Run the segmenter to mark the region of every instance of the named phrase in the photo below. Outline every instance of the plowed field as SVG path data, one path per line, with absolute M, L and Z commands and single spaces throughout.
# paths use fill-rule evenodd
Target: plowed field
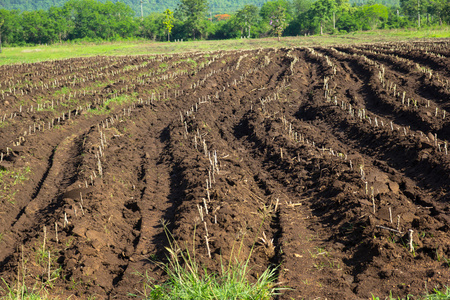
M 277 299 L 368 299 L 373 295 L 421 295 L 428 289 L 450 285 L 450 157 L 448 153 L 450 128 L 450 40 L 437 40 L 433 42 L 420 42 L 199 53 L 159 56 L 95 57 L 0 67 L 0 277 L 13 288 L 18 281 L 32 284 L 37 280 L 45 283 L 52 296 L 67 298 L 125 299 L 129 293 L 139 294 L 145 272 L 157 282 L 163 282 L 166 276 L 154 261 L 164 261 L 168 244 L 162 223 L 167 225 L 175 240 L 195 251 L 198 262 L 213 271 L 220 271 L 220 259 L 227 260 L 241 246 L 241 260 L 249 256 L 253 281 L 268 266 L 278 265 L 278 283 L 288 288 Z

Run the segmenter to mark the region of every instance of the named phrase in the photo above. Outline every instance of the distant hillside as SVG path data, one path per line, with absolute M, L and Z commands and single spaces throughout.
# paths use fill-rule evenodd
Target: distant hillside
M 0 0 L 0 8 L 4 8 L 10 10 L 15 9 L 31 11 L 32 10 L 47 9 L 53 6 L 62 6 L 67 0 Z M 222 13 L 229 13 L 238 10 L 247 4 L 253 4 L 259 7 L 266 1 L 264 0 L 209 0 L 210 12 L 211 14 Z M 177 6 L 180 0 L 143 0 L 142 4 L 144 15 L 147 15 L 153 12 L 162 12 L 168 8 L 174 10 Z M 125 0 L 121 1 L 115 0 L 111 0 L 113 3 L 122 2 L 128 5 L 135 11 L 138 16 L 141 12 L 140 0 Z M 98 0 L 101 2 L 105 2 L 108 0 Z
M 62 6 L 67 0 L 0 0 L 0 8 L 4 8 L 8 10 L 17 9 L 22 11 L 26 10 L 29 11 L 42 9 L 46 10 L 53 6 Z M 210 12 L 211 14 L 222 13 L 230 13 L 238 10 L 247 4 L 253 4 L 259 7 L 269 0 L 209 0 Z M 153 12 L 162 12 L 168 8 L 174 10 L 179 2 L 179 0 L 143 0 L 142 4 L 144 15 L 147 15 Z M 380 3 L 388 6 L 395 5 L 399 5 L 399 0 L 350 0 L 350 4 L 354 2 L 358 5 L 362 5 L 368 2 Z M 130 6 L 136 12 L 136 16 L 141 14 L 140 0 L 125 0 L 121 1 L 115 0 L 111 0 L 113 3 L 118 2 L 122 2 Z M 101 2 L 105 2 L 108 0 L 98 0 Z

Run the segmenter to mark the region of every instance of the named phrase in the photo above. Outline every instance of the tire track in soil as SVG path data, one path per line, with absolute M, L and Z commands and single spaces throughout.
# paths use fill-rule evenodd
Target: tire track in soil
M 143 286 L 136 286 L 136 283 L 144 279 L 136 273 L 144 274 L 145 268 L 151 266 L 151 262 L 147 258 L 155 259 L 156 258 L 163 259 L 163 246 L 167 246 L 166 237 L 161 224 L 161 220 L 164 219 L 172 223 L 174 214 L 176 208 L 175 203 L 184 196 L 181 188 L 183 179 L 178 166 L 172 165 L 173 155 L 171 152 L 173 146 L 170 142 L 171 129 L 171 125 L 162 128 L 163 124 L 167 124 L 167 119 L 162 120 L 160 118 L 155 126 L 151 126 L 147 134 L 140 139 L 147 141 L 143 148 L 143 164 L 140 171 L 138 186 L 143 185 L 141 189 L 141 198 L 138 205 L 141 216 L 141 223 L 140 236 L 133 255 L 133 261 L 127 265 L 123 273 L 117 277 L 114 290 L 114 295 L 122 297 L 129 292 L 131 286 L 135 286 L 137 290 Z M 156 274 L 160 274 L 163 272 L 156 267 L 152 271 Z M 136 257 L 141 258 L 136 262 Z M 186 96 L 191 95 L 188 92 Z M 169 229 L 173 227 L 170 224 Z
M 68 129 L 59 134 L 59 144 L 52 146 L 53 150 L 47 160 L 47 166 L 42 176 L 33 189 L 29 202 L 25 203 L 20 203 L 22 207 L 15 217 L 11 220 L 11 228 L 9 238 L 6 242 L 0 257 L 1 265 L 5 265 L 12 260 L 13 251 L 20 245 L 30 237 L 27 235 L 35 230 L 39 232 L 42 231 L 42 226 L 47 223 L 52 224 L 48 220 L 55 218 L 51 216 L 59 205 L 61 193 L 70 183 L 70 179 L 76 172 L 78 162 L 76 157 L 79 155 L 77 142 L 80 138 L 86 129 L 86 124 L 80 126 L 77 132 L 73 133 Z
M 168 127 L 163 127 L 164 120 L 158 119 L 155 124 L 150 125 L 146 134 L 140 138 L 144 142 L 140 150 L 142 157 L 137 187 L 140 191 L 140 199 L 133 203 L 139 211 L 141 216 L 138 240 L 135 245 L 134 253 L 130 255 L 131 259 L 123 273 L 116 280 L 114 289 L 110 297 L 123 297 L 135 289 L 137 295 L 142 288 L 141 283 L 144 279 L 143 275 L 150 270 L 153 274 L 152 278 L 155 280 L 163 278 L 163 270 L 156 264 L 156 260 L 164 259 L 164 246 L 168 246 L 165 232 L 162 225 L 162 221 L 167 222 L 169 230 L 173 221 L 176 201 L 181 197 L 177 182 L 179 177 L 171 161 L 171 155 L 167 147 L 169 136 Z
M 274 199 L 279 200 L 278 210 L 272 221 L 272 227 L 277 230 L 273 232 L 276 255 L 271 261 L 274 265 L 279 265 L 278 276 L 279 285 L 286 285 L 290 290 L 285 291 L 278 299 L 289 299 L 298 295 L 296 291 L 300 291 L 303 298 L 314 298 L 325 294 L 345 298 L 345 292 L 333 290 L 323 291 L 320 282 L 329 278 L 318 273 L 314 266 L 315 262 L 310 255 L 325 239 L 319 237 L 315 229 L 311 229 L 309 220 L 312 215 L 311 210 L 304 206 L 305 199 L 299 195 L 298 191 L 286 186 L 287 176 L 282 175 L 285 167 L 283 163 L 274 161 L 274 149 L 267 149 L 266 144 L 260 137 L 273 135 L 266 131 L 261 131 L 249 125 L 249 121 L 254 121 L 254 116 L 245 115 L 240 124 L 247 124 L 246 128 L 240 128 L 247 134 L 237 137 L 239 142 L 249 153 L 245 161 L 250 171 L 255 174 L 255 180 L 263 191 Z
M 215 102 L 213 105 L 208 107 L 208 117 L 202 120 L 203 124 L 210 124 L 208 127 L 214 124 L 212 128 L 215 132 L 216 130 L 221 133 L 217 136 L 221 136 L 220 140 L 212 140 L 213 145 L 219 146 L 221 153 L 234 153 L 239 152 L 240 154 L 239 146 L 233 145 L 233 138 L 229 138 L 234 134 L 230 134 L 228 131 L 224 131 L 224 126 L 221 126 L 222 122 L 228 126 L 229 120 L 238 120 L 240 119 L 236 116 L 242 114 L 242 104 L 247 106 L 251 105 L 246 99 L 246 95 L 241 95 L 239 99 L 235 99 L 232 106 L 223 106 L 224 104 L 220 101 Z M 277 245 L 280 227 L 279 226 L 278 216 L 274 215 L 276 216 L 271 217 L 269 221 L 263 227 L 264 232 L 267 232 L 266 240 L 274 239 L 274 243 Z M 271 191 L 267 196 L 267 190 L 263 190 L 259 189 L 257 184 L 253 181 L 257 179 L 252 179 L 253 175 L 245 180 L 254 189 L 252 198 L 257 197 L 259 200 L 266 199 L 263 203 L 263 205 L 269 205 L 270 201 L 273 205 L 274 201 L 273 196 Z M 258 265 L 258 271 L 260 268 L 261 264 L 266 265 L 271 261 L 272 263 L 277 261 L 277 257 L 275 256 L 275 252 L 271 253 L 275 249 L 268 249 L 263 245 L 261 245 L 257 247 L 258 254 L 255 256 L 262 257 L 270 257 L 269 261 L 261 261 L 261 258 L 255 260 L 255 264 Z M 213 243 L 211 249 L 213 253 L 216 253 L 215 247 L 222 245 L 221 252 L 226 258 L 230 254 L 226 251 L 222 252 L 222 251 L 230 247 L 227 245 L 227 247 L 223 247 L 224 245 L 214 240 L 218 238 L 221 239 L 219 234 L 216 238 L 212 237 Z M 244 167 L 245 162 L 238 164 L 240 165 L 239 169 L 243 171 L 237 172 L 240 174 L 244 173 L 247 174 L 247 173 L 251 174 L 251 171 Z M 219 121 L 211 120 L 209 116 L 214 112 L 219 112 L 222 116 L 215 119 Z M 197 185 L 198 183 L 191 182 L 191 180 L 185 177 L 187 187 L 188 186 Z M 250 86 L 246 86 L 245 90 L 249 90 L 253 91 L 258 90 L 258 86 Z M 178 215 L 185 215 L 186 214 L 185 207 L 178 211 Z M 224 205 L 225 207 L 229 207 L 233 201 L 231 201 L 229 205 L 223 204 L 221 204 L 218 208 L 220 213 L 224 210 L 219 208 Z M 236 182 L 234 176 L 229 176 L 233 178 L 225 179 L 229 182 Z M 274 78 L 279 78 L 279 76 L 275 75 L 273 76 L 269 76 L 268 79 L 272 82 Z M 223 222 L 226 217 L 220 215 L 218 219 L 220 218 L 219 222 Z M 252 78 L 248 78 L 245 80 L 246 84 L 252 82 Z M 216 228 L 215 222 L 213 220 L 211 227 Z M 220 194 L 221 189 L 219 187 L 215 190 Z M 256 241 L 256 237 L 252 237 L 251 240 Z M 221 170 L 226 173 L 230 172 L 225 168 L 226 171 Z M 240 109 L 236 109 L 236 106 L 241 106 Z M 220 181 L 222 180 L 221 175 L 220 178 L 216 178 Z M 231 240 L 228 244 L 232 244 L 234 242 Z M 188 230 L 182 229 L 180 230 L 185 232 Z M 230 231 L 228 234 L 229 235 L 233 236 Z M 213 197 L 217 197 L 214 196 L 216 192 L 213 192 Z M 207 265 L 210 265 L 210 262 L 206 262 Z M 223 200 L 220 196 L 218 200 Z M 264 91 L 262 93 L 270 93 Z M 199 119 L 198 115 L 195 119 Z M 221 140 L 225 139 L 225 143 Z M 232 149 L 228 149 L 231 145 Z M 179 219 L 184 219 L 180 216 Z M 203 113 L 202 115 L 204 118 L 205 116 Z M 212 203 L 211 205 L 213 208 L 214 206 Z M 229 190 L 225 193 L 228 194 Z M 285 73 L 282 70 L 281 73 Z M 265 86 L 262 83 L 261 86 Z M 212 136 L 216 136 L 214 133 Z M 254 208 L 249 208 L 252 210 Z M 252 256 L 252 261 L 254 259 Z M 201 228 L 198 229 L 201 231 Z M 261 235 L 261 232 L 258 233 Z M 219 186 L 221 185 L 217 183 Z M 250 207 L 254 205 L 252 204 Z M 204 259 L 201 260 L 205 261 Z

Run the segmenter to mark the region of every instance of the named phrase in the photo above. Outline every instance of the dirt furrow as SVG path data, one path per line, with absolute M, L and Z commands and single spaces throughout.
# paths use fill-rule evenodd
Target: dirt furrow
M 317 221 L 313 219 L 312 210 L 307 207 L 307 203 L 310 199 L 310 183 L 307 178 L 311 176 L 311 156 L 307 154 L 311 149 L 307 147 L 296 148 L 291 154 L 291 143 L 283 143 L 278 148 L 281 127 L 280 120 L 274 122 L 270 116 L 265 118 L 257 113 L 247 114 L 241 121 L 242 129 L 246 134 L 240 137 L 239 141 L 248 151 L 250 155 L 245 160 L 249 167 L 256 175 L 259 184 L 273 195 L 277 202 L 275 219 L 280 230 L 276 233 L 276 259 L 281 263 L 279 271 L 279 283 L 300 292 L 302 297 L 311 298 L 323 295 L 334 298 L 350 298 L 352 294 L 349 289 L 343 289 L 341 285 L 345 283 L 337 257 L 331 257 L 333 250 L 329 248 L 325 250 L 324 246 L 328 236 L 319 234 L 318 228 L 313 226 Z M 306 163 L 298 168 L 295 176 L 289 176 L 295 164 L 302 164 L 298 158 Z M 297 293 L 287 290 L 279 299 L 289 299 Z M 335 288 L 328 284 L 325 291 L 323 284 L 333 280 L 342 288 Z M 325 263 L 327 268 L 331 266 L 331 272 L 322 272 Z M 257 124 L 266 124 L 260 127 L 254 126 Z M 302 156 L 305 154 L 309 157 Z
M 17 214 L 11 221 L 11 233 L 18 236 L 10 240 L 14 243 L 6 247 L 11 250 L 16 248 L 25 240 L 29 238 L 26 232 L 40 231 L 59 205 L 58 202 L 65 187 L 69 186 L 77 171 L 80 138 L 86 128 L 86 124 L 76 124 L 79 126 L 77 131 L 63 131 L 56 134 L 56 140 L 61 142 L 53 146 L 53 150 L 51 153 L 45 152 L 51 148 L 50 144 L 45 144 L 50 141 L 47 136 L 44 140 L 48 140 L 40 145 L 47 147 L 29 150 L 31 155 L 35 155 L 41 159 L 47 158 L 47 165 L 45 169 L 32 169 L 33 177 L 38 176 L 42 176 L 36 181 L 35 187 L 24 189 L 31 193 L 27 202 L 19 198 L 17 205 L 20 210 Z M 2 260 L 11 253 L 8 251 L 2 251 Z M 33 137 L 29 142 L 25 144 L 24 148 L 28 148 L 30 144 L 33 145 Z
M 401 78 L 402 84 L 402 89 L 406 88 L 411 89 L 421 97 L 426 99 L 432 101 L 432 104 L 436 103 L 440 104 L 439 107 L 449 111 L 448 103 L 446 101 L 450 95 L 450 91 L 446 88 L 445 83 L 449 79 L 443 78 L 438 78 L 431 73 L 420 72 L 413 63 L 405 59 L 400 60 L 400 59 L 392 55 L 384 55 L 377 52 L 369 52 L 366 50 L 360 50 L 356 53 L 361 53 L 372 60 L 381 62 L 395 74 L 397 78 Z M 435 107 L 438 105 L 432 105 Z
M 137 295 L 142 290 L 145 273 L 151 268 L 153 280 L 160 280 L 163 271 L 156 262 L 165 259 L 164 247 L 168 247 L 167 237 L 162 224 L 168 224 L 167 231 L 171 228 L 178 199 L 184 196 L 178 186 L 179 175 L 172 161 L 170 150 L 167 146 L 169 135 L 166 127 L 162 127 L 163 120 L 157 119 L 154 123 L 147 124 L 148 128 L 147 134 L 141 137 L 143 144 L 139 151 L 142 157 L 138 181 L 136 187 L 140 192 L 140 197 L 127 205 L 140 212 L 139 234 L 134 245 L 134 251 L 130 255 L 131 259 L 121 277 L 120 281 L 116 282 L 112 297 L 123 297 L 134 290 Z M 142 115 L 148 118 L 148 111 Z M 156 273 L 160 278 L 155 279 Z
M 424 132 L 437 131 L 442 125 L 442 119 L 435 118 L 431 113 L 425 113 L 425 108 L 417 108 L 412 104 L 409 106 L 410 99 L 420 101 L 419 106 L 424 107 L 426 101 L 417 96 L 413 91 L 409 91 L 403 102 L 402 96 L 399 98 L 392 96 L 392 92 L 383 90 L 377 81 L 374 68 L 364 62 L 362 58 L 344 57 L 334 54 L 337 60 L 340 61 L 344 60 L 348 62 L 347 68 L 350 68 L 355 77 L 355 87 L 360 87 L 353 90 L 339 91 L 337 96 L 349 97 L 352 101 L 351 103 L 358 108 L 355 102 L 359 102 L 363 101 L 363 107 L 377 115 L 402 126 L 409 126 L 414 130 L 420 130 Z M 397 84 L 398 92 L 402 91 L 400 83 Z M 361 100 L 356 100 L 358 94 L 363 96 Z M 400 81 L 398 78 L 393 80 L 391 76 L 390 82 Z M 330 54 L 334 53 L 332 51 L 324 50 Z M 340 80 L 338 73 L 336 80 Z
M 424 53 L 422 49 L 416 49 L 412 47 L 405 48 L 384 50 L 384 53 L 391 53 L 395 55 L 412 61 L 419 64 L 419 65 L 427 67 L 437 72 L 442 73 L 446 76 L 450 76 L 449 68 L 447 59 L 442 57 L 438 57 L 431 55 L 426 52 Z

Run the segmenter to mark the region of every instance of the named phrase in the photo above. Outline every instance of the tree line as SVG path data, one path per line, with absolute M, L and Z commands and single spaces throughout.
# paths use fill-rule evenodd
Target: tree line
M 152 13 L 144 17 L 139 16 L 131 7 L 122 2 L 109 2 L 104 3 L 94 0 L 69 0 L 60 7 L 53 6 L 46 10 L 24 11 L 0 9 L 0 43 L 11 45 L 40 44 L 49 44 L 77 40 L 97 41 L 104 40 L 116 40 L 142 38 L 160 41 L 169 40 L 186 40 L 248 38 L 275 36 L 288 36 L 338 33 L 383 28 L 396 28 L 434 26 L 450 23 L 450 2 L 446 0 L 400 0 L 399 5 L 386 5 L 370 0 L 363 5 L 351 4 L 346 0 L 278 0 L 265 2 L 261 7 L 246 5 L 232 14 L 208 14 L 208 0 L 181 0 L 175 10 L 166 9 L 163 13 Z
M 144 15 L 148 15 L 154 12 L 162 12 L 168 9 L 175 10 L 180 0 L 142 0 L 144 1 L 136 0 L 98 0 L 103 3 L 110 1 L 114 3 L 118 2 L 122 2 L 131 7 L 137 15 L 141 16 L 141 5 L 142 7 L 142 11 Z M 67 0 L 0 0 L 0 7 L 10 10 L 30 11 L 43 9 L 47 11 L 50 7 L 55 6 L 62 7 Z M 208 0 L 209 9 L 208 13 L 216 14 L 220 13 L 237 11 L 245 5 L 251 3 L 259 7 L 266 1 L 264 0 Z M 397 0 L 380 0 L 383 1 L 399 1 Z

